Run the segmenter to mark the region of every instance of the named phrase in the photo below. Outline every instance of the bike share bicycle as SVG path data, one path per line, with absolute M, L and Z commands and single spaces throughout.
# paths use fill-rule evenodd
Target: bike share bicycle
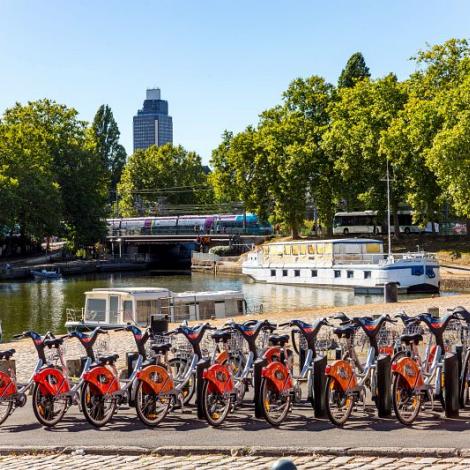
M 383 328 L 386 323 L 397 323 L 387 315 L 383 315 L 375 320 L 370 317 L 357 317 L 350 319 L 343 314 L 338 317 L 341 321 L 341 325 L 333 330 L 340 340 L 344 338 L 346 342 L 344 358 L 336 360 L 326 367 L 325 373 L 327 377 L 326 386 L 326 412 L 331 422 L 337 426 L 343 426 L 349 418 L 356 404 L 361 401 L 365 411 L 367 390 L 371 392 L 372 398 L 378 410 L 378 414 L 382 417 L 390 415 L 391 411 L 390 394 L 391 361 L 389 354 L 380 354 L 379 336 L 387 335 L 387 331 Z M 354 340 L 360 330 L 364 333 L 369 346 L 366 362 L 362 364 L 359 360 L 354 347 Z M 388 348 L 391 341 L 386 341 Z
M 40 371 L 47 366 L 47 361 L 44 350 L 46 346 L 44 341 L 52 337 L 50 331 L 43 336 L 33 331 L 28 331 L 12 336 L 16 339 L 25 338 L 29 338 L 33 341 L 38 357 L 37 361 L 32 374 L 26 385 L 17 383 L 16 375 L 11 363 L 12 358 L 16 352 L 15 349 L 10 349 L 0 352 L 0 360 L 6 360 L 8 373 L 0 372 L 0 423 L 1 425 L 16 408 L 25 406 L 27 400 L 27 393 L 32 389 L 36 390 L 37 386 L 35 378 Z M 33 408 L 37 407 L 39 403 L 33 403 Z M 37 392 L 34 395 L 37 401 Z
M 416 420 L 425 401 L 429 401 L 434 410 L 434 400 L 438 399 L 441 403 L 447 416 L 455 415 L 456 408 L 458 414 L 458 384 L 456 394 L 453 386 L 458 380 L 458 368 L 455 354 L 446 353 L 446 346 L 444 340 L 444 334 L 453 320 L 461 319 L 452 311 L 443 318 L 434 317 L 429 313 L 420 314 L 413 318 L 416 325 L 422 322 L 427 326 L 435 343 L 434 347 L 430 348 L 429 344 L 425 355 L 422 360 L 419 351 L 419 346 L 423 339 L 423 335 L 419 333 L 402 335 L 400 339 L 406 346 L 407 351 L 406 355 L 395 360 L 392 366 L 393 377 L 392 398 L 393 407 L 398 420 L 405 425 L 410 425 Z
M 299 376 L 293 375 L 293 359 L 291 351 L 287 347 L 290 335 L 272 335 L 269 339 L 272 347 L 266 351 L 264 357 L 272 359 L 263 369 L 258 404 L 266 421 L 273 426 L 279 426 L 286 418 L 292 407 L 292 403 L 298 403 L 302 402 L 301 381 L 307 381 L 308 399 L 318 416 L 322 414 L 324 399 L 323 377 L 326 364 L 326 357 L 317 354 L 317 337 L 322 327 L 329 324 L 326 318 L 321 318 L 313 324 L 309 324 L 300 320 L 293 320 L 279 325 L 279 327 L 294 327 L 291 333 L 293 344 L 295 349 L 294 334 L 298 332 L 300 336 L 299 347 L 305 343 L 306 353 Z M 301 349 L 296 348 L 299 354 Z
M 202 391 L 199 408 L 200 413 L 207 421 L 211 425 L 215 427 L 220 426 L 225 420 L 229 412 L 233 411 L 242 404 L 246 393 L 250 387 L 255 388 L 254 366 L 259 354 L 259 348 L 257 342 L 260 334 L 275 331 L 276 325 L 267 321 L 250 320 L 241 324 L 229 321 L 223 328 L 212 333 L 212 338 L 216 345 L 222 345 L 222 349 L 226 353 L 224 362 L 215 363 L 203 371 L 203 380 Z M 244 355 L 242 351 L 242 345 L 237 339 L 240 338 L 248 346 L 248 354 Z M 280 353 L 279 347 L 274 351 L 268 354 L 268 361 L 272 360 L 275 352 Z

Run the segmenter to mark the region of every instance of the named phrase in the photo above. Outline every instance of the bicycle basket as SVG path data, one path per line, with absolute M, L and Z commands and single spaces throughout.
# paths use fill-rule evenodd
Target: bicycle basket
M 60 359 L 60 355 L 61 353 L 64 361 L 65 363 L 65 358 L 67 351 L 66 347 L 64 342 L 59 348 L 50 348 L 46 347 L 44 350 L 45 355 L 46 359 L 46 363 L 52 365 L 56 366 L 60 366 L 62 365 Z

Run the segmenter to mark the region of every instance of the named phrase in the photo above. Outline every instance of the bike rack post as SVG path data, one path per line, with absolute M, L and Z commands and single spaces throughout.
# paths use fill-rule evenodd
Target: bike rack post
M 315 418 L 326 417 L 326 407 L 325 403 L 326 395 L 326 379 L 325 370 L 327 363 L 327 357 L 325 356 L 316 357 L 313 363 L 313 397 L 311 389 L 308 391 L 309 395 L 309 400 L 313 406 Z
M 455 353 L 446 353 L 444 360 L 444 408 L 446 417 L 451 418 L 459 417 L 459 409 L 460 405 L 459 398 L 459 386 L 458 363 L 458 359 Z
M 377 383 L 377 391 L 376 404 L 378 411 L 378 417 L 386 417 L 390 416 L 392 412 L 391 381 L 392 374 L 391 371 L 391 357 L 388 355 L 380 354 L 377 360 L 377 367 L 376 371 Z
M 253 369 L 254 379 L 254 394 L 255 416 L 257 418 L 262 418 L 263 416 L 262 410 L 260 404 L 261 375 L 262 370 L 267 364 L 267 359 L 259 358 L 254 361 Z
M 202 400 L 201 401 L 203 386 L 203 373 L 210 365 L 210 359 L 202 359 L 197 363 L 196 370 L 196 397 L 197 415 L 199 419 L 204 419 L 204 415 L 203 411 Z

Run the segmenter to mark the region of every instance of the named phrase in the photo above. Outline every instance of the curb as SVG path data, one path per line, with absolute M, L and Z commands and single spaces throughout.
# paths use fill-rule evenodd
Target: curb
M 470 449 L 444 448 L 426 448 L 374 447 L 279 447 L 257 446 L 250 447 L 230 446 L 164 446 L 153 448 L 149 448 L 134 446 L 16 446 L 0 446 L 0 455 L 62 454 L 81 455 L 112 455 L 131 456 L 148 455 L 171 456 L 206 455 L 214 454 L 236 456 L 282 457 L 287 456 L 316 456 L 320 455 L 343 456 L 389 457 L 394 458 L 417 457 L 423 458 L 428 457 L 444 458 L 455 457 L 470 457 Z

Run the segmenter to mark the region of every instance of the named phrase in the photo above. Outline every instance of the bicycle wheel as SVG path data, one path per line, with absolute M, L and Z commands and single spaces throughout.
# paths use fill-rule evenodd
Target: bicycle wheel
M 101 427 L 107 424 L 112 418 L 116 409 L 116 400 L 111 396 L 102 394 L 86 381 L 82 387 L 80 400 L 81 402 L 82 411 L 87 421 L 95 427 Z
M 161 423 L 169 411 L 171 403 L 171 398 L 168 396 L 162 396 L 158 395 L 144 382 L 139 380 L 136 390 L 136 394 L 135 405 L 137 414 L 140 420 L 146 425 L 150 427 L 154 427 Z
M 422 402 L 422 395 L 414 389 L 412 389 L 403 377 L 399 374 L 395 374 L 393 379 L 392 394 L 392 402 L 395 414 L 398 420 L 403 424 L 409 426 L 415 421 L 420 411 Z
M 351 415 L 354 403 L 354 397 L 344 392 L 334 377 L 328 376 L 326 384 L 326 393 L 325 402 L 327 415 L 332 423 L 339 427 L 343 426 L 350 416 Z
M 260 385 L 260 396 L 262 413 L 265 419 L 273 426 L 279 426 L 285 419 L 290 410 L 291 402 L 291 398 L 290 394 L 285 394 L 279 393 L 271 382 L 265 378 L 263 378 Z
M 8 399 L 0 400 L 0 425 L 3 424 L 10 414 L 13 406 L 13 402 L 12 400 L 7 398 Z
M 464 362 L 462 366 L 462 373 L 460 381 L 460 388 L 459 395 L 460 407 L 464 409 L 470 407 L 470 350 L 466 353 Z
M 41 390 L 41 388 L 38 383 L 34 384 L 32 403 L 33 411 L 38 421 L 44 426 L 49 427 L 53 427 L 61 421 L 67 410 L 68 406 L 68 399 L 63 396 L 56 396 L 49 394 L 44 394 Z
M 183 376 L 189 366 L 188 360 L 180 357 L 174 357 L 168 361 L 168 365 L 170 369 L 169 372 L 172 377 L 174 377 L 176 382 L 178 381 L 178 378 Z M 183 404 L 186 405 L 190 402 L 195 392 L 195 376 L 191 375 L 189 379 L 185 385 L 182 389 L 183 400 Z
M 205 380 L 203 385 L 202 396 L 202 405 L 204 417 L 211 426 L 216 427 L 220 426 L 226 418 L 230 410 L 231 404 L 230 396 L 225 396 L 211 389 L 209 381 Z

